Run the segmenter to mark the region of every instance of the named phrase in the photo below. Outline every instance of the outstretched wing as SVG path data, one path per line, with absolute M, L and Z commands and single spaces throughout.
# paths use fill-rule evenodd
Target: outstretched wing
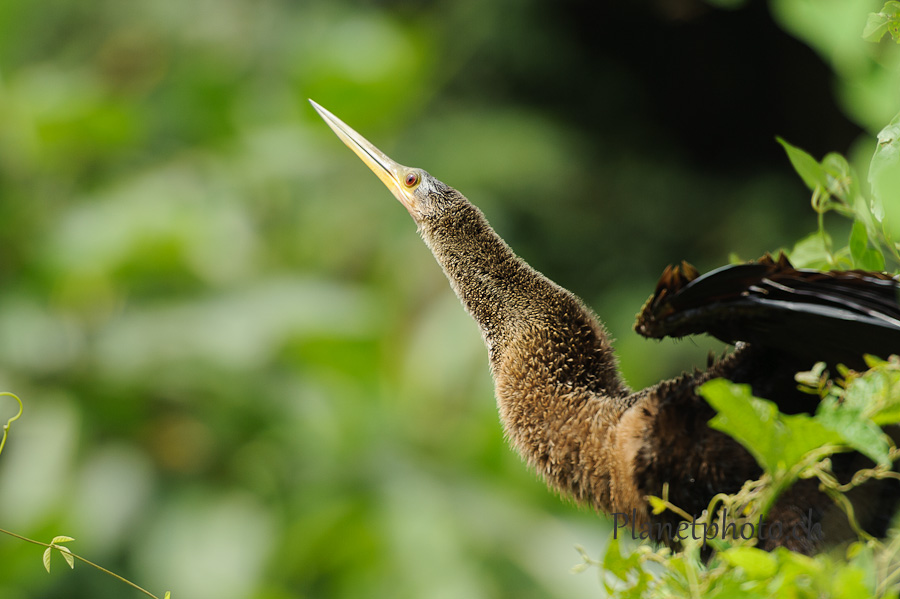
M 744 341 L 777 349 L 805 358 L 859 366 L 864 352 L 884 357 L 900 353 L 900 282 L 887 274 L 854 270 L 821 272 L 794 268 L 782 253 L 777 260 L 768 255 L 756 262 L 723 267 L 700 276 L 694 267 L 684 262 L 680 265 L 666 268 L 653 294 L 638 315 L 634 330 L 648 338 L 681 337 L 692 334 L 707 333 L 729 343 Z

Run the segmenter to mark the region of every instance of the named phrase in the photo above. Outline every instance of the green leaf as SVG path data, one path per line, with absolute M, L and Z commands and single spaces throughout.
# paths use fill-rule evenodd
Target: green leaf
M 866 574 L 861 568 L 849 565 L 837 569 L 833 582 L 833 597 L 840 599 L 853 599 L 872 596 L 872 589 L 868 588 L 865 581 Z
M 587 570 L 592 566 L 596 564 L 596 560 L 590 557 L 582 546 L 576 544 L 575 548 L 582 558 L 582 563 L 577 564 L 571 568 L 571 573 L 580 573 Z
M 895 41 L 900 42 L 900 2 L 892 1 L 886 2 L 880 13 L 869 13 L 866 25 L 863 32 L 862 36 L 864 40 L 874 42 L 879 42 L 886 32 L 890 32 Z
M 853 225 L 849 242 L 849 246 L 853 267 L 865 270 L 879 271 L 883 271 L 885 267 L 885 258 L 880 250 L 868 247 L 868 236 L 865 224 L 857 219 Z
M 880 464 L 890 467 L 890 445 L 882 430 L 859 409 L 844 405 L 832 400 L 822 402 L 815 418 L 819 422 L 824 426 L 840 435 L 845 443 Z
M 614 576 L 627 586 L 624 591 L 620 583 L 614 584 L 607 580 L 605 575 L 603 582 L 607 593 L 619 598 L 632 597 L 637 599 L 644 596 L 644 592 L 653 576 L 643 568 L 641 554 L 637 552 L 631 552 L 626 557 L 622 556 L 619 543 L 619 539 L 611 535 L 607 549 L 603 559 L 602 567 L 604 572 Z
M 776 573 L 778 566 L 776 559 L 772 554 L 766 551 L 752 547 L 732 547 L 721 553 L 722 559 L 733 566 L 742 568 L 748 577 L 752 579 L 769 579 Z
M 824 568 L 823 564 L 812 557 L 791 551 L 783 547 L 778 547 L 773 553 L 776 559 L 781 563 L 783 568 L 791 565 L 790 569 L 799 574 L 810 576 L 814 577 L 822 572 Z
M 612 574 L 621 580 L 626 581 L 633 569 L 640 568 L 640 556 L 636 553 L 630 553 L 627 557 L 623 557 L 621 552 L 619 539 L 615 537 L 611 537 L 605 554 L 603 560 L 603 569 Z
M 792 145 L 780 137 L 775 138 L 784 148 L 795 170 L 810 190 L 814 190 L 818 187 L 827 188 L 828 184 L 826 173 L 822 166 L 809 154 L 803 150 Z
M 731 436 L 743 445 L 767 472 L 780 474 L 790 470 L 800 462 L 807 453 L 824 445 L 841 442 L 841 436 L 805 414 L 789 415 L 780 414 L 774 402 L 754 397 L 748 385 L 735 384 L 723 379 L 714 379 L 701 386 L 698 391 L 718 413 L 710 421 L 710 426 Z
M 647 498 L 650 505 L 652 509 L 652 513 L 656 515 L 660 514 L 666 511 L 667 507 L 666 502 L 661 499 L 661 498 L 653 496 L 648 496 Z
M 53 539 L 50 544 L 54 544 L 67 542 L 74 541 L 74 538 L 68 536 L 62 535 L 53 538 Z
M 849 408 L 863 411 L 874 424 L 881 426 L 900 423 L 900 372 L 894 364 L 882 361 L 873 366 L 871 371 L 853 380 L 846 390 L 842 399 L 843 405 Z
M 50 573 L 50 567 L 52 552 L 54 548 L 58 550 L 66 561 L 70 568 L 74 569 L 74 557 L 70 550 L 66 547 L 58 544 L 73 541 L 75 540 L 71 536 L 60 535 L 54 537 L 50 544 L 51 546 L 46 548 L 43 554 L 43 561 L 45 569 Z
M 825 362 L 816 362 L 809 371 L 802 371 L 795 374 L 795 380 L 804 387 L 815 390 L 817 393 L 823 384 L 823 377 L 827 377 L 826 370 L 826 366 Z
M 855 175 L 846 158 L 840 154 L 832 152 L 826 155 L 821 162 L 821 166 L 826 175 L 828 192 L 844 201 L 847 205 L 835 204 L 835 208 L 846 216 L 852 216 L 853 212 L 849 205 L 858 193 L 858 186 Z
M 883 208 L 880 203 L 875 200 L 869 201 L 862 195 L 856 195 L 854 202 L 854 220 L 864 223 L 869 238 L 877 236 L 878 229 L 875 223 L 880 223 L 883 218 Z
M 891 404 L 881 409 L 877 413 L 872 414 L 871 418 L 874 423 L 881 426 L 900 423 L 900 402 L 896 401 Z
M 864 224 L 859 221 L 854 222 L 852 229 L 849 242 L 849 246 L 854 263 L 864 254 L 868 244 L 868 235 Z
M 891 223 L 896 227 L 900 221 L 900 113 L 889 124 L 878 133 L 876 149 L 870 162 L 868 178 L 873 195 L 883 208 L 887 218 L 886 222 Z
M 569 571 L 574 574 L 578 574 L 583 572 L 587 570 L 592 566 L 588 562 L 584 562 L 574 565 Z
M 885 366 L 889 364 L 889 362 L 883 359 L 873 355 L 869 354 L 864 354 L 863 358 L 868 368 L 880 368 Z
M 864 40 L 872 42 L 878 42 L 888 31 L 890 21 L 888 16 L 882 13 L 869 13 L 865 27 L 862 36 Z
M 828 249 L 831 245 L 831 240 L 827 233 L 815 232 L 797 242 L 790 252 L 788 257 L 793 265 L 798 268 L 803 268 L 826 269 L 830 267 L 830 254 Z
M 74 557 L 71 552 L 67 547 L 62 546 L 58 548 L 63 557 L 71 569 L 74 569 Z

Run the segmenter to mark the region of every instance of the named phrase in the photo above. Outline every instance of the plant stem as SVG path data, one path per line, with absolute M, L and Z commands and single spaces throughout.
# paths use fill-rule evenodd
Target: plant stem
M 11 397 L 17 401 L 19 406 L 19 409 L 16 415 L 9 419 L 3 427 L 2 439 L 0 439 L 0 453 L 3 450 L 11 424 L 21 416 L 23 412 L 23 405 L 21 399 L 11 392 L 0 392 L 0 396 L 6 396 Z
M 139 591 L 153 599 L 160 599 L 150 592 L 134 583 L 115 573 L 77 554 L 70 552 L 73 557 L 113 577 Z M 24 541 L 47 548 L 54 548 L 59 550 L 59 545 L 51 543 L 46 543 L 25 537 L 16 533 L 0 528 L 0 532 Z

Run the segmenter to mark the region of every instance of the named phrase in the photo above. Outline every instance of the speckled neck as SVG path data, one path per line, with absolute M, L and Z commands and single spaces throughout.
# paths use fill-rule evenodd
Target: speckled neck
M 501 420 L 512 445 L 554 488 L 606 510 L 611 502 L 606 444 L 613 424 L 628 407 L 630 392 L 618 374 L 616 359 L 602 325 L 576 297 L 524 263 L 492 229 L 481 212 L 462 197 L 441 214 L 420 223 L 420 233 L 442 267 L 459 299 L 480 327 L 488 349 Z

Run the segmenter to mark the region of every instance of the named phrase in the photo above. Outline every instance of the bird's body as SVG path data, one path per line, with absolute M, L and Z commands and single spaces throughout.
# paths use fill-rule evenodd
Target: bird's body
M 815 360 L 760 343 L 745 344 L 701 372 L 688 373 L 634 393 L 620 377 L 617 361 L 603 324 L 579 299 L 524 263 L 493 230 L 481 212 L 461 194 L 422 171 L 395 163 L 330 113 L 314 103 L 315 108 L 343 141 L 363 159 L 406 207 L 465 308 L 478 324 L 488 351 L 500 417 L 510 443 L 549 485 L 564 495 L 609 514 L 625 514 L 638 528 L 671 521 L 671 511 L 655 517 L 648 508 L 646 495 L 661 496 L 666 484 L 670 502 L 698 516 L 716 492 L 737 492 L 746 480 L 758 477 L 761 469 L 751 455 L 733 439 L 706 425 L 715 412 L 696 392 L 698 386 L 716 376 L 751 385 L 755 395 L 768 398 L 797 411 L 808 407 L 810 399 L 796 391 L 795 372 L 810 367 Z M 788 527 L 812 512 L 813 517 L 827 524 L 832 505 L 808 480 L 786 492 L 770 512 L 767 520 Z M 817 549 L 821 540 L 806 536 L 798 539 L 780 538 L 771 542 L 809 553 Z M 646 316 L 644 325 L 650 329 L 671 314 L 664 311 Z M 900 353 L 900 325 L 893 335 Z M 896 501 L 896 488 L 887 494 Z M 835 529 L 830 541 L 842 533 Z

